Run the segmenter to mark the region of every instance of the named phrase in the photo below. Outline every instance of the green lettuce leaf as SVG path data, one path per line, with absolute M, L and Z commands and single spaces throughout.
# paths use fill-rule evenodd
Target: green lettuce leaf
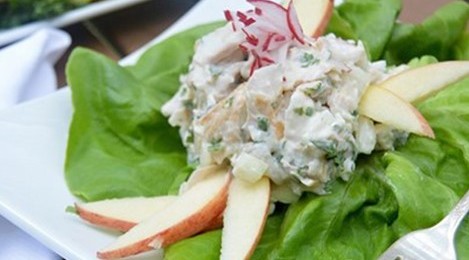
M 453 47 L 453 53 L 452 55 L 455 59 L 460 60 L 469 60 L 469 32 L 466 31 L 464 34 L 462 34 L 458 41 L 457 41 Z
M 412 61 L 411 59 L 407 65 L 411 68 L 415 68 L 431 64 L 436 63 L 439 61 L 434 57 L 430 55 L 425 55 L 425 56 L 413 58 Z
M 144 54 L 137 64 L 129 68 L 123 68 L 104 56 L 85 49 L 78 48 L 72 54 L 67 65 L 67 78 L 71 88 L 73 104 L 75 109 L 69 133 L 65 170 L 66 181 L 71 192 L 85 200 L 98 200 L 108 198 L 136 196 L 152 196 L 173 193 L 189 173 L 186 161 L 186 153 L 176 129 L 169 126 L 166 119 L 160 112 L 161 105 L 177 91 L 179 75 L 186 70 L 193 54 L 193 46 L 195 39 L 219 27 L 221 22 L 201 26 L 174 36 L 153 47 Z
M 469 248 L 467 244 L 469 240 L 469 218 L 466 217 L 461 224 L 455 238 L 456 242 L 456 247 L 457 251 L 458 259 L 465 260 L 469 259 Z
M 401 9 L 401 0 L 348 0 L 336 8 L 338 13 L 333 15 L 329 28 L 329 32 L 338 33 L 336 34 L 350 39 L 354 39 L 355 36 L 363 42 L 372 60 L 376 60 L 381 57 L 392 34 L 396 19 Z
M 383 169 L 379 162 L 368 159 L 354 174 L 349 182 L 338 181 L 334 184 L 330 194 L 323 196 L 308 195 L 299 202 L 291 206 L 288 210 L 276 245 L 268 258 L 273 259 L 374 259 L 387 247 L 395 236 L 390 225 L 397 215 L 397 202 L 383 174 Z
M 157 90 L 162 102 L 158 103 L 158 108 L 173 96 L 180 86 L 179 81 L 180 75 L 186 73 L 194 52 L 194 43 L 204 35 L 222 26 L 226 22 L 215 22 L 207 24 L 201 25 L 182 32 L 165 40 L 143 53 L 135 65 L 128 67 L 132 74 L 147 85 L 149 88 Z
M 177 175 L 186 164 L 184 148 L 181 144 L 176 130 L 169 126 L 166 119 L 158 110 L 155 104 L 159 103 L 158 92 L 149 89 L 126 70 L 105 57 L 84 49 L 76 49 L 71 56 L 67 69 L 68 79 L 72 89 L 72 97 L 75 110 L 71 124 L 69 141 L 67 149 L 66 178 L 69 187 L 73 193 L 87 200 L 96 200 L 113 197 L 162 195 L 166 193 Z
M 341 38 L 346 39 L 358 40 L 358 38 L 354 30 L 349 22 L 342 17 L 340 15 L 336 8 L 334 9 L 330 20 L 326 29 L 326 34 L 330 33 L 334 33 L 337 36 Z
M 467 52 L 468 47 L 463 45 L 468 41 L 462 37 L 461 42 L 460 52 L 452 48 L 460 39 L 466 28 L 469 17 L 469 4 L 462 1 L 454 1 L 444 6 L 427 19 L 421 24 L 417 25 L 409 24 L 396 24 L 392 37 L 386 49 L 384 56 L 387 61 L 391 64 L 397 64 L 406 63 L 413 58 L 425 55 L 431 55 L 435 57 L 440 61 L 464 57 L 463 53 Z M 456 57 L 455 52 L 459 53 Z
M 389 164 L 387 168 L 387 175 L 390 179 L 391 184 L 399 205 L 399 212 L 397 220 L 392 225 L 399 237 L 413 230 L 431 226 L 437 223 L 450 210 L 452 205 L 457 201 L 458 197 L 453 190 L 433 177 L 425 174 L 403 154 L 388 154 L 386 158 Z M 434 158 L 430 152 L 428 159 Z M 425 215 L 420 213 L 425 211 Z
M 165 260 L 192 260 L 196 259 L 211 260 L 215 260 L 219 259 L 220 250 L 221 246 L 221 230 L 215 230 L 198 235 L 194 237 L 183 240 L 172 245 L 165 250 Z

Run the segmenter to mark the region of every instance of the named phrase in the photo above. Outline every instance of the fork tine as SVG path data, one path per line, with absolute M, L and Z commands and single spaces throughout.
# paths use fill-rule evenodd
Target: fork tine
M 404 236 L 397 241 L 378 258 L 380 260 L 456 260 L 457 257 L 454 245 L 454 234 L 461 221 L 462 221 L 469 210 L 469 190 L 448 215 L 436 225 L 430 228 L 412 232 Z
M 453 242 L 454 242 L 452 235 L 445 232 L 446 229 L 442 229 L 442 226 L 437 225 L 431 228 L 412 232 L 406 235 L 397 241 L 387 250 L 383 254 L 379 259 L 382 260 L 400 259 L 431 260 L 437 260 L 449 259 L 454 260 L 456 259 L 456 255 Z

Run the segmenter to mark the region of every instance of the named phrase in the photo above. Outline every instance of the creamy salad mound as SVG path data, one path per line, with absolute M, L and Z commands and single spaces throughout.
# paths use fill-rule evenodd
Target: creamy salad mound
M 264 173 L 273 181 L 272 201 L 293 202 L 304 190 L 322 194 L 328 182 L 338 177 L 346 180 L 355 168 L 355 162 L 358 154 L 368 154 L 377 149 L 393 149 L 395 144 L 406 140 L 407 134 L 374 122 L 370 119 L 357 113 L 360 98 L 368 86 L 382 81 L 399 70 L 388 71 L 384 62 L 369 62 L 363 43 L 343 40 L 331 35 L 315 38 L 305 37 L 303 43 L 293 40 L 284 42 L 260 55 L 252 48 L 250 52 L 245 45 L 250 43 L 244 31 L 235 28 L 233 22 L 203 37 L 196 43 L 194 56 L 187 74 L 181 77 L 181 85 L 178 92 L 163 108 L 163 113 L 168 116 L 171 125 L 180 127 L 180 134 L 189 154 L 189 160 L 197 165 L 230 164 L 234 167 L 234 173 L 247 162 L 249 167 L 266 169 Z

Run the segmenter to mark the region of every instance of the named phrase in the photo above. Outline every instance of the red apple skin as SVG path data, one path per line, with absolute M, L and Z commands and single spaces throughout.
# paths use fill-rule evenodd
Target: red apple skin
M 427 137 L 431 139 L 435 139 L 435 135 L 433 130 L 430 125 L 421 113 L 414 107 L 415 111 L 415 114 L 418 116 L 420 124 L 423 130 L 422 136 L 423 136 Z
M 133 222 L 115 218 L 111 218 L 107 216 L 103 216 L 99 214 L 94 213 L 82 208 L 77 202 L 74 207 L 77 211 L 77 214 L 83 219 L 91 224 L 101 227 L 110 229 L 122 232 L 126 232 L 139 223 Z M 210 221 L 207 225 L 202 231 L 203 232 L 219 229 L 223 226 L 223 213 L 222 213 Z
M 75 208 L 79 216 L 90 223 L 95 225 L 123 232 L 127 231 L 136 225 L 137 223 L 127 221 L 119 219 L 109 217 L 94 213 L 82 208 L 78 203 L 75 203 Z
M 201 210 L 186 218 L 182 221 L 175 225 L 166 229 L 166 230 L 135 243 L 118 249 L 97 253 L 97 257 L 101 259 L 113 259 L 125 257 L 145 252 L 154 249 L 162 248 L 198 233 L 204 229 L 214 218 L 223 213 L 225 208 L 228 194 L 228 188 L 230 181 L 227 181 L 223 189 Z
M 311 37 L 316 38 L 322 36 L 326 30 L 328 24 L 332 16 L 333 12 L 334 5 L 333 0 L 329 0 L 326 9 L 325 14 L 323 18 L 318 26 L 314 32 L 312 32 Z
M 180 230 L 176 227 L 168 229 L 160 234 L 161 235 L 155 237 L 150 243 L 154 242 L 158 240 L 162 241 L 160 248 L 166 247 L 167 246 L 198 233 L 205 229 L 210 224 L 216 224 L 216 221 L 212 223 L 212 221 L 222 214 L 226 207 L 227 195 L 227 188 L 225 191 L 218 195 L 216 199 L 206 206 L 205 209 L 200 212 L 195 214 L 179 224 Z M 156 247 L 152 247 L 153 250 Z
M 223 227 L 223 211 L 222 213 L 210 221 L 207 225 L 202 231 L 203 232 L 211 231 L 214 230 L 219 229 Z

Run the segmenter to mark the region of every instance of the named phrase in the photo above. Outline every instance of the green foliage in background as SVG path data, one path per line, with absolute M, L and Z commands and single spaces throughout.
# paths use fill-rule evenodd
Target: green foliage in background
M 67 11 L 91 2 L 93 0 L 4 0 L 0 0 L 0 29 L 4 29 L 9 28 L 30 22 L 38 20 L 50 18 L 61 14 Z
M 435 56 L 439 61 L 457 59 L 469 59 L 469 35 L 465 31 L 469 17 L 469 4 L 462 1 L 454 1 L 445 5 L 428 17 L 420 24 L 408 24 L 396 20 L 401 10 L 401 0 L 348 0 L 335 9 L 327 30 L 328 33 L 333 33 L 345 39 L 362 40 L 371 60 L 386 60 L 390 66 L 409 62 L 412 58 L 428 55 Z

